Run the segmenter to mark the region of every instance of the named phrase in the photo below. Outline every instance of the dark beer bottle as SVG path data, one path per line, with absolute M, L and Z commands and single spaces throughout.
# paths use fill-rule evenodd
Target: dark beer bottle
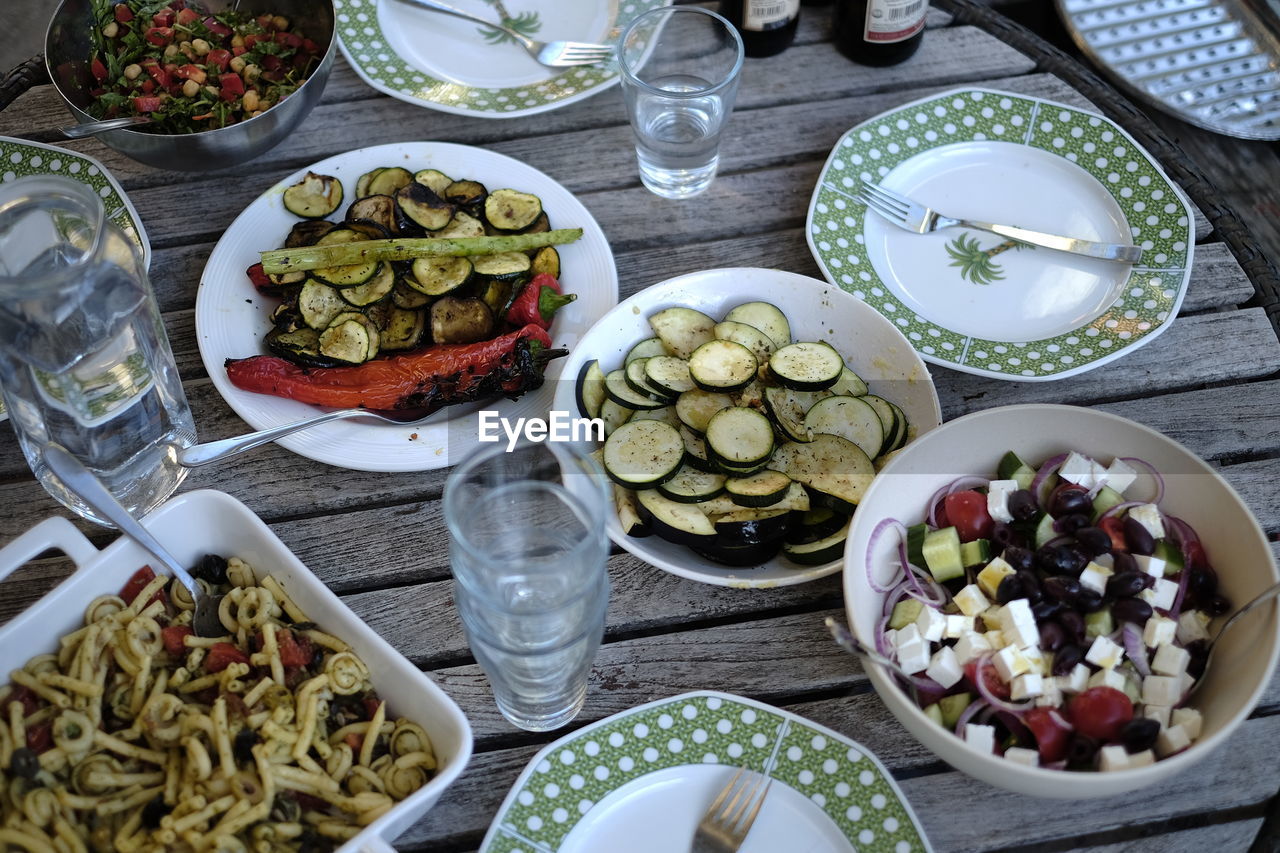
M 721 0 L 720 11 L 738 30 L 743 40 L 746 55 L 753 57 L 766 57 L 782 52 L 793 42 L 799 20 L 800 0 Z
M 914 54 L 919 47 L 923 37 L 924 21 L 928 8 L 928 0 L 838 0 L 835 10 L 834 37 L 837 48 L 847 57 L 858 63 L 871 66 L 888 66 L 904 61 Z

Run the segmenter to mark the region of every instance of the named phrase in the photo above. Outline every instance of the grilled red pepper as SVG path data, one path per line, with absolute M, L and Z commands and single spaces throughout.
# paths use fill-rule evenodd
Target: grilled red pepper
M 327 368 L 305 368 L 275 356 L 258 356 L 242 359 L 228 359 L 225 366 L 231 383 L 242 390 L 279 396 L 307 403 L 338 408 L 367 408 L 373 410 L 413 410 L 425 414 L 452 403 L 482 399 L 501 394 L 514 397 L 541 386 L 546 361 L 566 354 L 565 350 L 549 350 L 550 338 L 541 326 L 532 324 L 493 339 L 471 344 L 445 344 L 358 365 Z
M 577 298 L 575 294 L 561 295 L 558 283 L 554 277 L 543 272 L 530 280 L 516 297 L 508 309 L 506 317 L 508 324 L 517 327 L 533 324 L 545 329 L 549 327 L 557 311 Z

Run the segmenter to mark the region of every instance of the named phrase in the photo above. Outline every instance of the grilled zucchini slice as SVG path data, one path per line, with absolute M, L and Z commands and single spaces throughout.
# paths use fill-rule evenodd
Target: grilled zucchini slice
M 431 297 L 412 286 L 408 282 L 417 280 L 405 276 L 394 285 L 391 295 L 394 306 L 410 310 L 424 307 L 431 302 Z
M 607 398 L 604 389 L 604 382 L 605 376 L 596 359 L 584 364 L 580 371 L 576 383 L 576 397 L 579 410 L 584 418 L 600 418 L 603 404 Z
M 422 311 L 401 309 L 393 306 L 389 311 L 386 323 L 381 328 L 379 344 L 381 351 L 395 351 L 412 349 L 422 342 L 426 326 L 426 314 Z
M 715 541 L 715 528 L 711 521 L 694 505 L 678 503 L 663 496 L 655 488 L 638 492 L 637 497 L 642 517 L 648 521 L 657 535 L 674 543 L 711 548 Z
M 305 327 L 294 330 L 274 329 L 266 335 L 264 343 L 269 351 L 297 364 L 310 367 L 329 367 L 336 366 L 342 362 L 322 356 L 319 350 L 319 332 L 312 328 Z
M 382 171 L 384 167 L 379 167 L 362 174 L 357 180 L 355 190 L 355 195 L 356 199 L 364 197 L 369 194 L 368 188 L 371 181 L 376 175 Z
M 684 454 L 684 444 L 677 429 L 664 422 L 652 420 L 637 421 L 633 420 L 619 427 L 605 440 L 603 466 L 608 476 L 618 484 L 637 489 L 649 489 L 664 483 L 676 476 L 681 468 Z
M 554 246 L 548 246 L 537 250 L 533 257 L 530 271 L 533 275 L 546 274 L 558 280 L 560 276 L 561 268 L 559 253 Z
M 352 287 L 369 281 L 377 273 L 380 261 L 368 261 L 357 264 L 328 267 L 313 270 L 311 275 L 327 284 L 337 287 Z M 342 227 L 331 230 L 319 239 L 316 245 L 329 245 L 356 242 L 366 239 L 363 235 L 348 227 Z
M 473 261 L 465 257 L 428 256 L 415 259 L 411 267 L 412 276 L 405 279 L 405 283 L 410 287 L 428 296 L 441 296 L 462 287 L 471 281 L 474 271 Z
M 627 383 L 624 369 L 617 369 L 605 375 L 605 390 L 608 397 L 618 404 L 633 410 L 650 410 L 665 407 L 667 403 L 637 392 Z
M 658 491 L 664 496 L 671 500 L 682 503 L 697 503 L 711 499 L 723 492 L 726 479 L 725 475 L 703 472 L 687 464 L 682 465 L 673 478 L 657 486 Z M 631 423 L 638 423 L 635 419 Z
M 336 223 L 325 220 L 303 220 L 296 223 L 291 229 L 284 242 L 284 248 L 295 248 L 315 245 L 318 240 L 330 231 L 338 227 Z
M 374 195 L 356 199 L 348 208 L 345 218 L 348 223 L 363 222 L 372 222 L 392 233 L 396 232 L 398 226 L 395 201 L 391 196 L 381 195 Z
M 836 499 L 840 504 L 824 501 L 824 505 L 837 509 L 847 509 L 858 504 L 875 475 L 874 466 L 864 451 L 848 439 L 821 433 L 808 443 L 787 442 L 778 447 L 774 454 L 771 466 L 810 488 L 811 498 L 817 499 L 814 491 Z
M 509 252 L 475 257 L 473 262 L 476 273 L 500 280 L 511 280 L 525 276 L 531 268 L 532 262 L 528 255 L 522 252 Z
M 444 189 L 443 198 L 466 210 L 474 217 L 479 216 L 484 208 L 487 191 L 484 185 L 476 181 L 470 180 L 455 181 Z
M 413 178 L 415 182 L 425 186 L 437 195 L 442 197 L 447 187 L 453 183 L 452 178 L 436 169 L 423 169 L 414 174 Z
M 367 185 L 367 193 L 371 195 L 385 195 L 394 196 L 398 190 L 413 181 L 413 175 L 405 169 L 400 167 L 387 167 L 379 170 L 371 177 Z
M 704 313 L 691 309 L 679 307 L 673 307 L 657 312 L 649 318 L 649 323 L 669 354 L 688 359 L 697 348 L 715 339 L 714 333 L 715 321 Z
M 341 181 L 332 176 L 321 175 L 308 171 L 301 181 L 285 189 L 283 196 L 283 203 L 290 212 L 307 219 L 322 219 L 337 210 L 343 199 L 343 189 Z
M 448 295 L 442 297 L 432 304 L 430 311 L 431 334 L 433 342 L 442 344 L 449 343 L 471 343 L 488 339 L 493 333 L 496 319 L 488 306 L 479 298 L 464 298 Z
M 643 340 L 632 347 L 628 352 L 624 360 L 624 365 L 640 358 L 647 358 L 667 355 L 668 351 L 662 341 L 658 337 Z
M 733 403 L 732 399 L 728 394 L 709 392 L 697 388 L 680 395 L 676 403 L 677 414 L 682 423 L 699 435 L 704 434 L 711 417 L 721 410 L 732 407 Z
M 354 287 L 344 288 L 339 291 L 340 297 L 349 304 L 358 307 L 371 305 L 387 297 L 392 291 L 396 282 L 396 278 L 391 264 L 383 261 L 379 266 L 378 272 L 368 282 Z
M 304 323 L 313 330 L 322 331 L 328 327 L 335 317 L 348 310 L 350 306 L 342 299 L 337 289 L 331 287 L 316 279 L 308 279 L 303 285 L 298 297 L 297 306 Z
M 817 391 L 829 389 L 840 379 L 845 368 L 843 359 L 833 347 L 823 342 L 800 342 L 781 347 L 772 354 L 769 361 L 770 373 L 779 383 L 788 388 L 804 391 Z
M 688 362 L 673 356 L 664 356 L 649 357 L 643 361 L 643 369 L 646 383 L 663 395 L 675 396 L 694 389 L 695 384 L 690 374 Z
M 343 312 L 336 316 L 329 325 L 319 336 L 319 350 L 321 355 L 335 360 L 352 364 L 359 364 L 376 357 L 380 347 L 380 335 L 376 326 L 363 314 L 356 312 Z
M 889 434 L 884 428 L 876 411 L 864 397 L 832 396 L 818 401 L 807 413 L 804 423 L 809 435 L 828 434 L 842 437 L 855 443 L 873 460 L 883 449 L 887 449 L 886 439 Z
M 724 320 L 743 323 L 759 330 L 772 339 L 777 347 L 781 348 L 792 342 L 789 323 L 784 313 L 774 305 L 760 301 L 745 303 L 735 307 L 726 314 Z
M 786 475 L 776 470 L 766 469 L 747 478 L 731 478 L 725 482 L 725 489 L 734 503 L 751 508 L 769 507 L 783 500 L 792 486 L 792 480 Z
M 398 189 L 394 198 L 400 212 L 412 222 L 429 231 L 437 231 L 448 226 L 456 210 L 455 206 L 442 198 L 423 184 L 413 181 Z
M 705 435 L 708 450 L 719 460 L 734 468 L 749 468 L 768 460 L 774 451 L 774 433 L 767 417 L 754 409 L 731 407 L 716 412 L 707 423 Z
M 737 321 L 725 321 L 715 325 L 714 332 L 717 339 L 733 341 L 746 347 L 751 350 L 761 364 L 768 363 L 770 355 L 778 348 L 771 338 L 754 327 Z
M 464 211 L 458 210 L 447 226 L 434 235 L 438 237 L 456 238 L 485 236 L 485 229 L 482 222 Z
M 624 533 L 629 536 L 638 538 L 648 536 L 653 532 L 651 526 L 641 518 L 637 497 L 631 490 L 613 483 L 612 485 L 615 505 L 620 525 Z
M 726 340 L 713 339 L 701 345 L 688 357 L 688 371 L 694 383 L 703 390 L 714 392 L 732 392 L 746 387 L 756 377 L 759 364 L 751 350 L 741 344 Z
M 604 423 L 604 430 L 606 438 L 633 417 L 635 410 L 619 404 L 607 396 L 601 405 L 599 416 Z
M 496 228 L 508 231 L 516 231 L 532 225 L 542 212 L 542 204 L 537 196 L 512 189 L 505 188 L 492 191 L 484 201 L 484 211 L 486 220 Z

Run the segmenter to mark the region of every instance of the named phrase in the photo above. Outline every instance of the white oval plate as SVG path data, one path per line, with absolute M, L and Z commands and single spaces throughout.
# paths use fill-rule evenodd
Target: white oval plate
M 688 273 L 649 287 L 622 302 L 593 326 L 565 363 L 555 396 L 554 410 L 577 413 L 575 381 L 583 365 L 596 358 L 607 372 L 621 365 L 626 352 L 640 340 L 653 336 L 647 318 L 664 307 L 681 306 L 700 310 L 718 320 L 734 306 L 757 299 L 778 305 L 789 319 L 794 340 L 826 340 L 839 350 L 853 370 L 868 383 L 870 391 L 900 405 L 913 429 L 912 438 L 941 425 L 939 402 L 927 368 L 899 331 L 868 306 L 826 282 L 779 270 L 756 268 L 730 268 Z M 672 574 L 713 585 L 750 588 L 786 586 L 811 581 L 840 571 L 840 559 L 821 566 L 799 566 L 779 556 L 757 567 L 730 568 L 701 557 L 688 548 L 653 536 L 634 538 L 623 533 L 615 513 L 608 513 L 608 533 L 617 546 Z
M 810 206 L 807 234 L 810 248 L 827 278 L 890 318 L 929 362 L 980 375 L 1021 381 L 1056 380 L 1093 369 L 1155 338 L 1175 318 L 1189 280 L 1194 242 L 1193 213 L 1178 189 L 1143 149 L 1116 124 L 1092 113 L 1027 96 L 966 87 L 904 105 L 854 127 L 843 136 L 826 162 Z M 949 215 L 1014 225 L 1093 240 L 1139 245 L 1146 251 L 1140 267 L 1132 267 L 1029 246 L 987 232 L 954 227 L 923 235 L 908 232 L 871 213 L 853 197 L 861 180 L 875 181 Z
M 442 111 L 485 118 L 509 118 L 539 114 L 583 99 L 613 86 L 618 81 L 618 65 L 611 61 L 591 66 L 552 68 L 539 64 L 522 47 L 498 31 L 395 0 L 336 0 L 339 41 L 343 55 L 361 78 L 373 88 L 404 101 Z M 496 21 L 505 8 L 509 25 L 536 41 L 568 40 L 612 45 L 625 25 L 647 10 L 669 4 L 672 0 L 470 0 L 448 0 L 455 8 Z
M 323 411 L 315 406 L 235 388 L 227 378 L 223 360 L 266 353 L 262 340 L 271 327 L 270 314 L 277 301 L 256 295 L 244 271 L 259 259 L 259 251 L 280 247 L 297 218 L 284 209 L 280 195 L 308 171 L 339 177 L 350 200 L 358 176 L 378 166 L 402 165 L 412 171 L 434 167 L 457 179 L 472 178 L 492 188 L 510 187 L 540 196 L 554 228 L 582 227 L 583 238 L 560 248 L 564 289 L 579 298 L 557 313 L 551 332 L 555 347 L 574 347 L 587 330 L 617 302 L 617 274 L 609 244 L 592 215 L 571 193 L 544 173 L 509 157 L 482 149 L 448 143 L 420 142 L 382 145 L 339 154 L 300 170 L 279 182 L 248 206 L 230 226 L 215 247 L 204 270 L 196 304 L 197 339 L 204 365 L 219 392 L 236 413 L 255 429 L 269 428 L 313 416 Z M 482 405 L 509 418 L 543 416 L 549 408 L 565 358 L 549 362 L 543 387 L 518 399 L 445 408 L 430 421 L 413 427 L 348 420 L 324 424 L 279 440 L 279 444 L 307 458 L 349 469 L 390 472 L 430 470 L 455 464 L 478 440 L 478 410 Z
M 932 849 L 909 803 L 878 759 L 867 749 L 846 736 L 781 709 L 731 694 L 699 691 L 641 705 L 579 729 L 540 750 L 514 784 L 481 845 L 481 853 L 644 853 L 687 850 L 699 820 L 740 766 L 765 775 L 773 781 L 742 850 L 818 853 L 924 853 Z

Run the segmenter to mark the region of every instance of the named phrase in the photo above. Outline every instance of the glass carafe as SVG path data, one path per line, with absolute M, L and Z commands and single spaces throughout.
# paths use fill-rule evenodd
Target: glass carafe
M 102 200 L 83 184 L 55 176 L 41 176 L 0 184 L 0 390 L 27 461 L 46 490 L 63 504 L 88 519 L 107 524 L 66 489 L 44 464 L 42 450 L 49 442 L 63 446 L 94 473 L 134 515 L 144 514 L 171 495 L 186 475 L 176 458 L 177 449 L 195 443 L 194 425 L 138 246 L 107 218 Z

